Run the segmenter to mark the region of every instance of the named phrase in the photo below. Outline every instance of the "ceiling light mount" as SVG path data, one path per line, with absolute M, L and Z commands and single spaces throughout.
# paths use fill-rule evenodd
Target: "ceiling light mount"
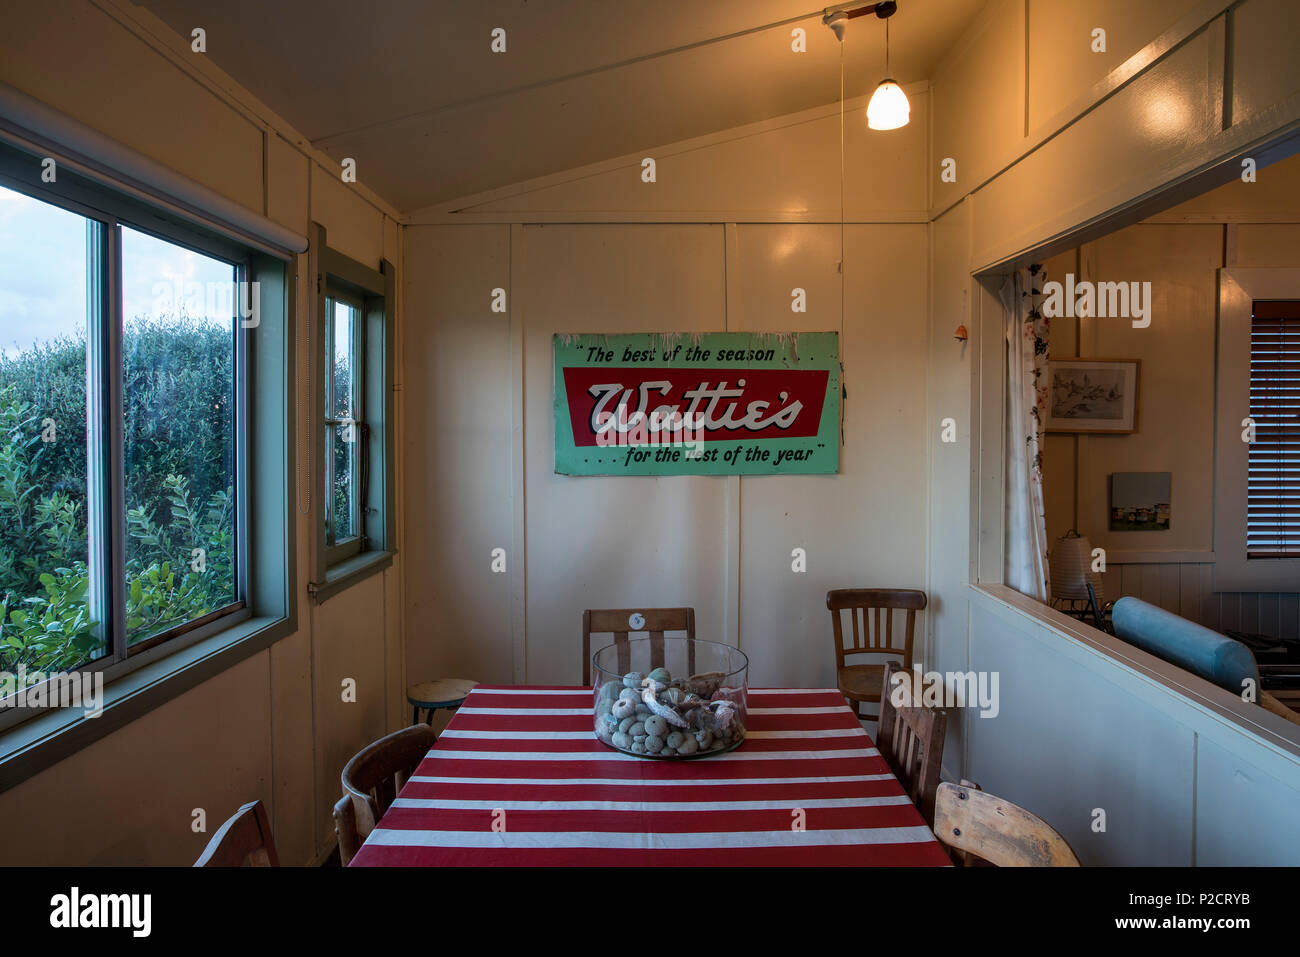
M 843 7 L 824 10 L 823 21 L 835 34 L 842 44 L 848 20 L 874 13 L 877 18 L 885 21 L 885 75 L 873 94 L 867 108 L 868 128 L 875 130 L 892 130 L 907 125 L 910 119 L 910 105 L 903 90 L 893 79 L 889 69 L 889 20 L 897 11 L 897 0 L 882 0 L 852 8 Z
M 845 21 L 872 14 L 881 19 L 887 19 L 897 12 L 897 0 L 881 0 L 876 3 L 869 3 L 858 7 L 850 8 L 839 7 L 833 10 L 828 8 L 824 11 L 823 22 L 833 30 L 842 38 Z
M 822 21 L 833 31 L 840 42 L 843 41 L 845 29 L 847 25 L 848 17 L 843 11 L 836 11 L 838 12 L 825 14 Z

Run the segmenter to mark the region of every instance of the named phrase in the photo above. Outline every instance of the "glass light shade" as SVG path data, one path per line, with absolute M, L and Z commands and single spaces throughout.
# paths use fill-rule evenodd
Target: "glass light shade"
M 868 127 L 874 130 L 892 130 L 907 125 L 910 119 L 910 105 L 902 88 L 891 79 L 886 78 L 878 85 L 869 102 L 867 109 Z

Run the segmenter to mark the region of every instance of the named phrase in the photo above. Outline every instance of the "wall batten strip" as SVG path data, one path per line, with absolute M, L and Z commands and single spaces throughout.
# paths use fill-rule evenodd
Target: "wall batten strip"
M 513 653 L 513 673 L 516 683 L 525 683 L 527 679 L 527 637 L 526 626 L 527 604 L 526 479 L 526 387 L 524 281 L 525 233 L 523 225 L 516 223 L 509 227 L 508 285 L 509 291 L 508 315 L 510 324 L 512 513 L 513 537 L 510 560 L 512 571 L 510 575 L 510 616 Z

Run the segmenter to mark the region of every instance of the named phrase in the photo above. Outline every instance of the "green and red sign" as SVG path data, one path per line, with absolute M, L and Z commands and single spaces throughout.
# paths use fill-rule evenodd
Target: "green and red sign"
M 598 335 L 554 336 L 555 472 L 572 475 L 640 475 L 836 473 L 838 468 L 841 387 L 837 332 L 777 335 L 753 333 Z

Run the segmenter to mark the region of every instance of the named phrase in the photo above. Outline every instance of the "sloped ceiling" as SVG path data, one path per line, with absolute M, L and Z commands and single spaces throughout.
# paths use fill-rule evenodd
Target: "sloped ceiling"
M 330 155 L 356 159 L 358 179 L 404 212 L 653 147 L 833 102 L 839 97 L 839 44 L 821 21 L 823 11 L 802 0 L 380 0 L 364 3 L 350 0 L 139 0 L 184 38 L 197 26 L 206 30 L 208 57 Z M 901 84 L 926 79 L 983 5 L 983 0 L 901 0 L 890 24 L 890 71 Z M 873 88 L 884 71 L 884 27 L 869 15 L 850 22 L 844 46 L 847 95 L 859 95 Z M 491 33 L 497 26 L 506 30 L 506 53 L 491 52 Z M 791 52 L 791 30 L 806 30 L 807 53 Z

